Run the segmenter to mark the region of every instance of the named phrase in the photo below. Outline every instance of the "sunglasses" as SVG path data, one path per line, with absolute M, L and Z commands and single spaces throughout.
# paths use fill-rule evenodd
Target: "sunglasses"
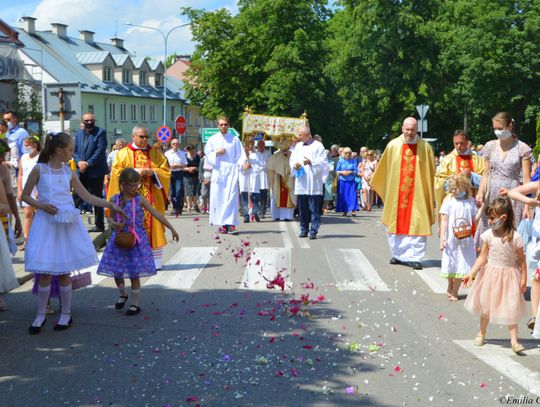
M 140 136 L 136 136 L 142 139 L 147 139 L 150 137 L 148 135 L 142 136 L 138 135 Z

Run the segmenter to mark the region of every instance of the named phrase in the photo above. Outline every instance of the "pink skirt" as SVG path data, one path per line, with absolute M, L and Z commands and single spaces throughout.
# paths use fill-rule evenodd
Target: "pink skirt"
M 491 323 L 503 325 L 511 325 L 518 324 L 519 320 L 527 314 L 525 299 L 520 289 L 521 273 L 517 268 L 492 266 L 488 265 L 479 273 L 472 285 L 471 290 L 463 306 L 470 312 L 489 319 Z

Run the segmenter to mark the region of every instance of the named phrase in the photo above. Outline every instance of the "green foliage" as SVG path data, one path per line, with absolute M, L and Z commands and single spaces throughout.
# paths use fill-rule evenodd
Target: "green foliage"
M 533 150 L 533 154 L 536 159 L 538 159 L 540 152 L 540 115 L 539 115 L 536 120 L 536 142 L 535 146 Z
M 16 100 L 14 110 L 17 111 L 19 117 L 19 121 L 27 120 L 41 122 L 43 118 L 42 116 L 41 97 L 40 99 L 41 90 L 25 84 L 24 82 L 18 82 L 16 90 Z
M 382 148 L 390 138 L 399 134 L 402 120 L 409 115 L 417 115 L 415 105 L 422 104 L 430 105 L 428 137 L 437 137 L 445 150 L 452 149 L 451 136 L 455 129 L 462 128 L 466 111 L 469 134 L 476 144 L 492 138 L 491 118 L 497 111 L 508 111 L 514 116 L 518 133 L 525 142 L 534 143 L 540 105 L 540 0 L 342 0 L 335 2 L 331 12 L 325 0 L 293 2 L 286 0 L 239 0 L 239 14 L 233 16 L 225 9 L 210 12 L 188 8 L 181 10 L 191 23 L 194 39 L 198 44 L 193 55 L 187 94 L 190 99 L 202 105 L 204 116 L 213 117 L 225 113 L 238 127 L 244 107 L 248 105 L 257 113 L 297 116 L 307 109 L 313 131 L 321 133 L 326 145 L 336 141 L 354 148 L 363 145 Z

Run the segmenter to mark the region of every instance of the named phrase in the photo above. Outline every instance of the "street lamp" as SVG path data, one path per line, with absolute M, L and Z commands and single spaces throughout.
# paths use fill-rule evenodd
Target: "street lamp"
M 190 23 L 186 23 L 176 26 L 172 28 L 166 33 L 157 28 L 141 25 L 133 24 L 129 22 L 123 23 L 129 26 L 143 28 L 151 30 L 156 31 L 161 34 L 164 40 L 164 68 L 165 66 L 163 89 L 163 125 L 166 126 L 166 121 L 167 109 L 166 111 L 167 103 L 167 94 L 166 96 L 167 88 L 167 72 L 166 74 L 167 68 L 166 64 L 167 62 L 167 43 L 169 35 L 176 29 L 190 25 Z

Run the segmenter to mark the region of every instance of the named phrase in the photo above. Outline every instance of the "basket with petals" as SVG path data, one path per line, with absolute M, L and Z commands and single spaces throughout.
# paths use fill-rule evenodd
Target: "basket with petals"
M 454 236 L 458 239 L 464 239 L 472 236 L 473 227 L 469 224 L 465 218 L 456 218 L 452 227 Z

